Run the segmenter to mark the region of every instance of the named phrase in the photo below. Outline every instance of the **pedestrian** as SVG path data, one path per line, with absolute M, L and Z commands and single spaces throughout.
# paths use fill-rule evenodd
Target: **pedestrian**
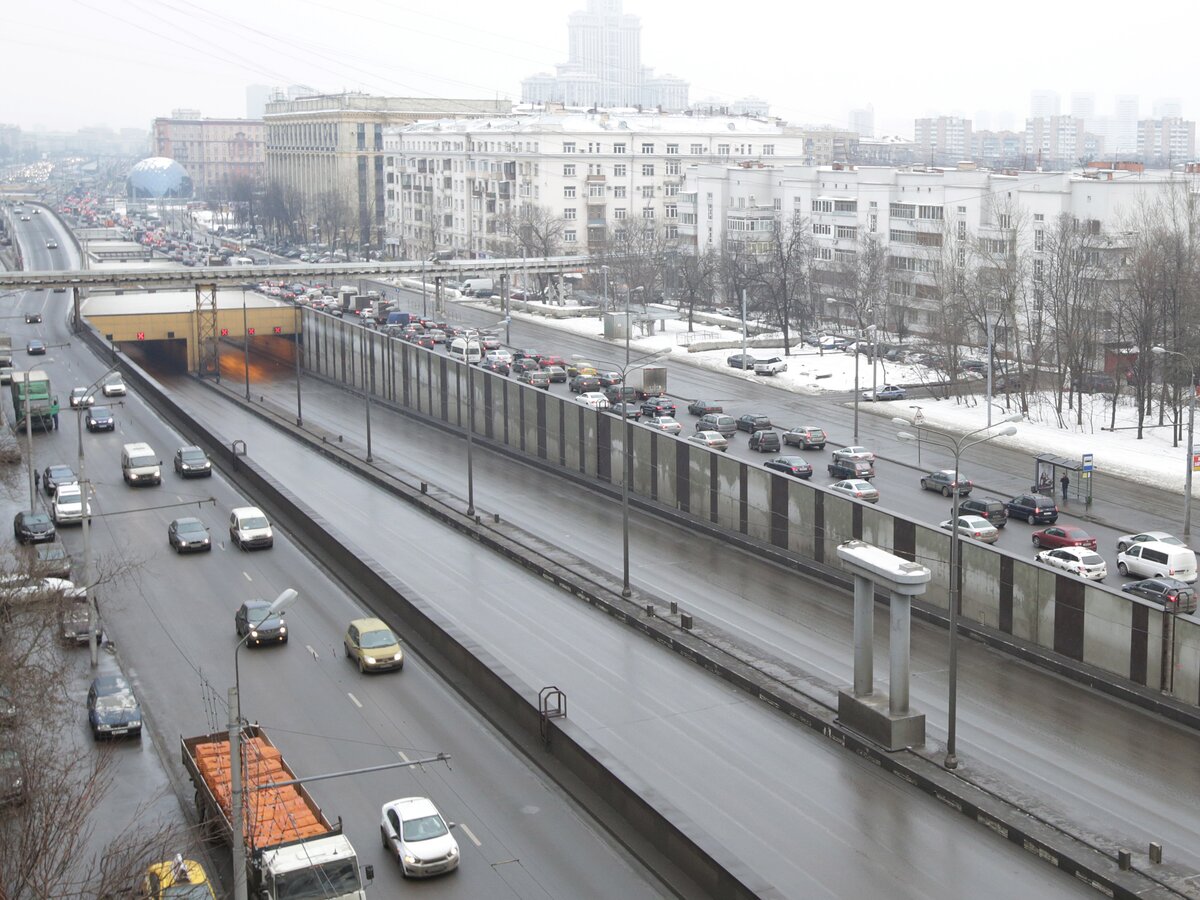
M 1065 471 L 1060 480 L 1062 493 L 1062 497 L 1063 501 L 1067 501 L 1070 482 L 1069 476 Z

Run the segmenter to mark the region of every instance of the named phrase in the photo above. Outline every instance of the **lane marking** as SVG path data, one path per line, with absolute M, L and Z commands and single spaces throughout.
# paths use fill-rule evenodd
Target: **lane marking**
M 397 751 L 398 755 L 402 761 L 406 762 L 410 762 L 410 761 L 406 754 L 402 751 Z
M 481 847 L 481 842 L 473 833 L 468 826 L 462 823 L 458 823 L 458 826 L 477 847 Z
M 307 650 L 314 659 L 319 659 L 319 653 L 310 645 L 305 645 Z
M 247 572 L 243 571 L 242 575 L 243 574 L 247 581 L 251 581 L 252 583 L 252 578 Z
M 348 692 L 348 696 L 353 703 L 358 707 L 363 709 L 363 704 L 357 699 L 353 693 Z

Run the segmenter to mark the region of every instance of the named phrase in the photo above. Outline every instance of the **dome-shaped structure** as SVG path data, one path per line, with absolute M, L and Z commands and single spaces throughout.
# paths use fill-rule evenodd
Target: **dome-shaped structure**
M 177 162 L 168 158 L 153 157 L 142 160 L 132 167 L 127 177 L 127 196 L 132 199 L 191 198 L 193 194 L 193 183 L 185 168 Z

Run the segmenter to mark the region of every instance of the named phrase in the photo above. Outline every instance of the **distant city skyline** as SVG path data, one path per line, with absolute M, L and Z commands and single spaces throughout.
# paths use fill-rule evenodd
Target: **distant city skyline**
M 6 9 L 8 72 L 29 74 L 6 98 L 0 120 L 28 130 L 73 130 L 94 126 L 149 129 L 152 119 L 182 106 L 212 117 L 246 116 L 247 86 L 309 84 L 331 92 L 358 90 L 386 96 L 519 98 L 521 80 L 568 58 L 566 23 L 571 14 L 585 9 L 588 0 L 514 1 L 498 16 L 493 4 L 467 0 L 446 11 L 353 0 L 337 8 L 317 0 L 261 0 L 249 5 L 228 0 L 199 0 L 187 7 L 158 6 L 150 19 L 134 7 L 70 3 L 70 15 L 49 18 L 34 0 L 13 0 Z M 1138 118 L 1150 118 L 1158 108 L 1194 118 L 1200 110 L 1200 87 L 1192 77 L 1187 23 L 1164 30 L 1159 17 L 1130 17 L 1116 29 L 1104 16 L 1082 17 L 1070 9 L 1018 1 L 1001 17 L 963 12 L 951 21 L 895 15 L 893 5 L 867 0 L 856 8 L 853 65 L 842 41 L 820 39 L 807 12 L 794 6 L 772 10 L 771 27 L 720 7 L 693 6 L 683 15 L 669 5 L 623 0 L 623 12 L 640 17 L 642 58 L 691 83 L 691 96 L 729 103 L 751 95 L 769 99 L 772 114 L 796 124 L 827 124 L 850 129 L 853 111 L 873 107 L 873 133 L 912 136 L 914 118 L 958 114 L 994 128 L 1023 129 L 1035 89 L 1055 92 L 1063 113 L 1071 112 L 1074 94 L 1094 97 L 1094 115 L 1115 115 L 1119 96 L 1139 98 Z M 1074 49 L 1068 55 L 1043 52 L 1056 33 Z M 1029 22 L 1037 21 L 1038 42 L 1029 40 Z M 799 53 L 795 34 L 809 35 Z M 1183 18 L 1200 15 L 1180 5 Z

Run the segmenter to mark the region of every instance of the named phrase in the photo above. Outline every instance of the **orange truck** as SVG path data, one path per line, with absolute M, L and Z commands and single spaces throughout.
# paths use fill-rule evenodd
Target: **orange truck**
M 243 790 L 243 833 L 246 849 L 248 887 L 252 896 L 283 900 L 294 897 L 322 896 L 339 900 L 365 900 L 356 853 L 342 831 L 341 822 L 330 824 L 303 784 L 283 784 L 297 778 L 261 726 L 249 725 L 242 728 Z M 229 844 L 232 840 L 231 754 L 228 730 L 181 739 L 182 762 L 194 785 L 197 810 L 206 835 Z

